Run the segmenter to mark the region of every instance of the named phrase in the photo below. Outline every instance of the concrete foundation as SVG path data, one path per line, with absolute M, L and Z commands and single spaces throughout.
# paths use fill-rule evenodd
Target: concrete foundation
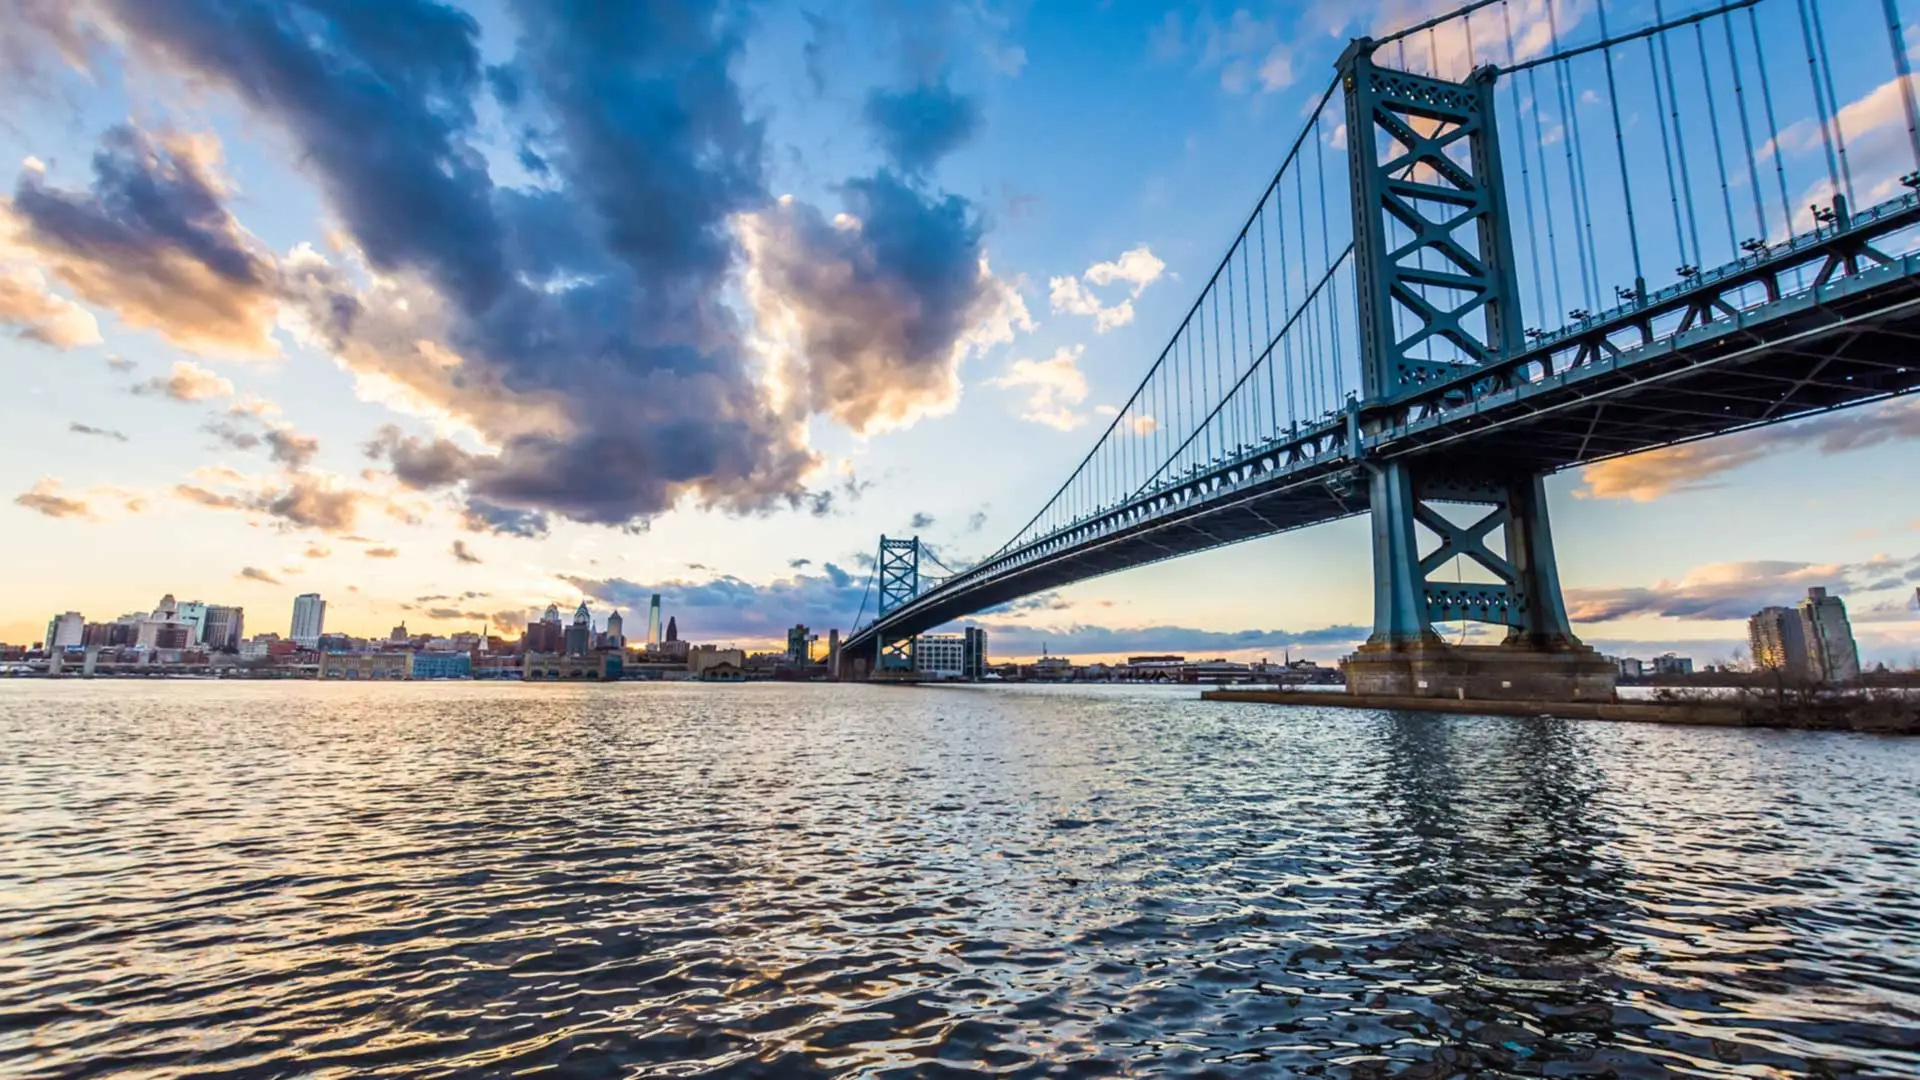
M 1576 643 L 1548 650 L 1516 645 L 1480 646 L 1451 646 L 1435 640 L 1400 646 L 1365 645 L 1343 661 L 1348 689 L 1351 694 L 1409 698 L 1445 698 L 1488 701 L 1509 700 L 1543 702 L 1610 701 L 1614 698 L 1617 666 L 1590 648 Z

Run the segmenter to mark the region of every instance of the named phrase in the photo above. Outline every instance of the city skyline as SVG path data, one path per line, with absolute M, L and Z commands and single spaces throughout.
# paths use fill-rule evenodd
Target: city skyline
M 328 597 L 327 623 L 372 637 L 399 620 L 446 631 L 523 624 L 556 596 L 579 595 L 635 615 L 657 593 L 710 639 L 777 649 L 788 625 L 846 628 L 860 602 L 876 536 L 922 534 L 951 562 L 988 553 L 1039 506 L 1156 353 L 1297 123 L 1299 107 L 1344 40 L 1400 13 L 1400 5 L 1359 5 L 1348 15 L 1274 5 L 1238 21 L 1185 10 L 1151 18 L 1104 9 L 1013 13 L 967 6 L 931 28 L 850 16 L 824 34 L 777 4 L 757 23 L 687 44 L 728 73 L 709 98 L 758 134 L 725 123 L 700 133 L 718 159 L 669 162 L 602 129 L 558 88 L 553 57 L 518 43 L 526 16 L 489 2 L 463 6 L 473 23 L 431 24 L 457 108 L 420 96 L 344 124 L 345 74 L 301 98 L 195 51 L 189 4 L 172 21 L 122 3 L 29 8 L 6 89 L 31 109 L 0 137 L 0 157 L 18 168 L 0 215 L 0 358 L 14 387 L 0 411 L 18 443 L 49 450 L 0 462 L 1 559 L 15 571 L 0 612 L 0 641 L 36 641 L 51 614 L 124 610 L 118 598 L 174 592 L 267 612 L 308 591 Z M 1907 664 L 1920 649 L 1911 589 L 1920 576 L 1920 502 L 1889 480 L 1909 470 L 1920 409 L 1907 400 L 1606 463 L 1550 479 L 1548 492 L 1575 631 L 1609 654 L 1731 656 L 1752 613 L 1824 586 L 1848 602 L 1864 663 Z M 1370 621 L 1365 522 L 1347 521 L 1036 596 L 980 618 L 1002 655 L 1115 658 L 1138 652 L 1335 657 L 1357 645 Z M 517 351 L 471 310 L 476 267 L 530 275 L 537 255 L 504 244 L 487 266 L 453 236 L 402 228 L 401 180 L 437 183 L 425 158 L 314 159 L 319 139 L 427 120 L 484 165 L 463 176 L 477 235 L 548 226 L 554 263 L 587 282 L 656 273 L 706 289 L 735 325 L 700 327 L 732 343 L 713 381 L 613 393 L 571 369 L 583 354 Z M 583 205 L 619 224 L 595 151 L 652 178 L 687 174 L 726 196 L 685 239 L 707 258 L 637 270 L 557 204 Z M 872 291 L 825 292 L 794 270 L 805 258 L 851 260 L 852 222 L 894 227 L 911 247 Z M 1895 94 L 1846 70 L 1837 89 L 1864 184 L 1905 132 Z M 540 319 L 562 294 L 611 318 L 627 303 L 557 279 L 515 297 Z M 640 433 L 654 429 L 752 436 L 696 462 Z M 852 344 L 807 331 L 850 319 L 901 331 Z M 607 337 L 638 370 L 669 372 L 614 319 Z M 497 461 L 544 426 L 570 433 L 549 455 Z M 945 301 L 938 326 L 899 321 L 899 297 Z M 591 28 L 542 14 L 543 40 L 591 45 Z M 324 320 L 327 300 L 370 313 L 350 334 Z M 1817 138 L 1774 148 L 1793 170 L 1820 156 Z M 937 282 L 906 274 L 909 253 L 946 272 Z M 344 32 L 330 45 L 390 61 Z M 628 476 L 615 455 L 662 465 Z M 268 34 L 235 47 L 298 48 Z M 127 198 L 139 181 L 160 203 Z

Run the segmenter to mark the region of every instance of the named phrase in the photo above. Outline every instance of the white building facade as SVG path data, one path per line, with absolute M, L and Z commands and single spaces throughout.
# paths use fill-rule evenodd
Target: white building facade
M 299 595 L 294 602 L 290 638 L 303 648 L 310 649 L 315 648 L 324 631 L 325 602 L 318 593 Z

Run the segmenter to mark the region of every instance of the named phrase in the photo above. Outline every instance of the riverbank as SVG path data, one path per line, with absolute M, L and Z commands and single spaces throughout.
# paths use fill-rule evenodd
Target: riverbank
M 1417 711 L 1464 715 L 1533 716 L 1549 715 L 1557 718 L 1697 726 L 1857 731 L 1884 734 L 1920 735 L 1920 700 L 1893 696 L 1840 697 L 1815 700 L 1782 700 L 1772 697 L 1749 696 L 1713 699 L 1676 697 L 1642 702 L 1543 702 L 1456 699 L 1260 690 L 1220 689 L 1202 692 L 1203 700 L 1374 710 Z

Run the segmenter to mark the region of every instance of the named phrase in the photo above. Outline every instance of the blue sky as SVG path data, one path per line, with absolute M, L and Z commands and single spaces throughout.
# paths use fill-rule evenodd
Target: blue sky
M 0 641 L 34 640 L 57 610 L 106 619 L 174 595 L 246 605 L 249 630 L 284 630 L 295 592 L 327 595 L 330 627 L 363 633 L 512 623 L 551 601 L 631 608 L 658 590 L 691 639 L 768 643 L 792 622 L 844 627 L 858 606 L 877 535 L 920 533 L 952 563 L 993 551 L 1044 502 L 1158 354 L 1270 176 L 1349 35 L 1405 23 L 1419 3 L 1214 6 L 989 3 L 665 4 L 396 0 L 374 14 L 329 0 L 0 0 L 14 33 L 0 48 L 8 108 L 0 132 L 0 362 L 8 453 L 0 457 Z M 1728 654 L 1749 611 L 1825 584 L 1848 599 L 1867 659 L 1905 664 L 1920 650 L 1920 500 L 1910 479 L 1920 411 L 1899 402 L 1557 476 L 1548 482 L 1564 580 L 1580 634 L 1610 651 Z M 997 653 L 1341 655 L 1372 617 L 1365 529 L 1353 520 L 1082 584 L 987 617 Z M 1836 73 L 1862 188 L 1897 177 L 1906 134 L 1883 36 Z M 1824 175 L 1818 140 L 1799 127 L 1812 101 L 1781 78 L 1781 158 L 1797 199 Z M 1876 26 L 1877 3 L 1821 4 L 1831 20 Z M 1595 28 L 1590 2 L 1554 9 L 1570 39 Z M 1648 18 L 1651 3 L 1610 5 L 1616 23 Z M 1546 0 L 1513 0 L 1524 36 Z M 1596 131 L 1606 110 L 1594 97 L 1581 114 Z

